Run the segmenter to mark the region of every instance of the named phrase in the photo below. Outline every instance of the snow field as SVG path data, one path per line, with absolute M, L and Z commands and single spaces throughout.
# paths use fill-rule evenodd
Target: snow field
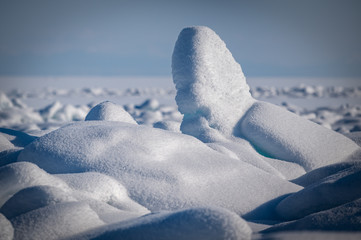
M 340 231 L 338 236 L 359 236 L 353 232 L 361 231 L 360 206 L 360 135 L 356 128 L 360 125 L 360 108 L 351 106 L 338 109 L 321 108 L 303 114 L 299 108 L 286 104 L 282 107 L 260 101 L 252 97 L 241 68 L 217 34 L 207 27 L 189 27 L 181 32 L 176 43 L 172 59 L 173 80 L 177 91 L 176 100 L 178 107 L 162 104 L 152 97 L 140 104 L 119 105 L 109 101 L 102 101 L 98 104 L 81 105 L 56 103 L 36 111 L 21 102 L 22 96 L 15 93 L 0 95 L 0 145 L 0 227 L 1 239 L 107 239 L 111 238 L 132 239 L 252 239 L 252 225 L 255 232 L 263 229 L 259 238 L 286 236 L 285 231 L 321 231 L 322 235 L 310 234 L 321 239 L 332 231 Z M 299 96 L 321 96 L 322 89 L 306 88 L 289 90 Z M 321 124 L 347 132 L 346 136 L 307 120 L 322 120 Z M 105 91 L 101 88 L 84 91 L 90 95 L 102 95 Z M 58 90 L 52 93 L 66 96 L 74 92 Z M 258 227 L 245 220 L 260 223 Z M 135 91 L 128 94 L 149 94 Z M 302 116 L 292 113 L 286 108 Z

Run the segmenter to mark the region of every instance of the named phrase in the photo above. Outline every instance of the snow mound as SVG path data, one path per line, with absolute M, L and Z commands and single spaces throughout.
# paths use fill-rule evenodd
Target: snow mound
M 279 224 L 265 230 L 264 233 L 268 232 L 285 231 L 315 230 L 318 231 L 324 230 L 333 231 L 360 231 L 361 227 L 361 198 L 354 201 L 328 210 L 327 210 L 312 214 L 298 220 L 293 221 Z
M 3 190 L 0 193 L 0 207 L 17 192 L 25 188 L 38 185 L 46 185 L 56 187 L 65 190 L 69 187 L 61 180 L 49 174 L 34 164 L 27 162 L 18 162 L 16 163 L 9 164 L 0 168 L 0 184 Z
M 86 121 L 94 120 L 113 121 L 125 122 L 130 123 L 137 124 L 134 119 L 130 116 L 128 112 L 126 112 L 122 106 L 113 103 L 108 101 L 106 101 L 99 104 L 92 108 L 85 118 Z
M 296 193 L 292 194 L 280 202 L 276 208 L 278 214 L 285 219 L 290 220 L 304 217 L 310 214 L 335 207 L 341 205 L 359 198 L 361 198 L 361 192 L 360 188 L 361 182 L 361 164 L 357 163 L 350 167 L 340 171 L 325 178 L 320 181 L 313 184 Z
M 173 78 L 177 91 L 176 100 L 179 110 L 184 116 L 181 128 L 182 132 L 191 135 L 201 139 L 203 137 L 188 128 L 187 125 L 192 125 L 196 122 L 200 122 L 204 118 L 206 123 L 201 127 L 207 131 L 208 126 L 213 129 L 216 129 L 222 133 L 228 135 L 232 134 L 233 130 L 237 123 L 244 113 L 253 102 L 245 77 L 240 66 L 235 60 L 223 41 L 219 37 L 216 33 L 207 27 L 198 26 L 183 29 L 179 35 L 175 45 L 172 60 L 172 72 Z
M 180 123 L 176 121 L 157 121 L 159 122 L 155 122 L 153 125 L 154 128 L 159 128 L 165 130 L 176 132 L 180 133 Z
M 14 148 L 21 148 L 27 145 L 35 139 L 37 138 L 33 136 L 31 136 L 23 132 L 9 129 L 1 128 L 0 129 L 0 138 L 4 138 L 7 139 Z M 4 144 L 10 146 L 5 140 L 1 140 L 1 145 L 0 149 L 2 149 L 2 144 Z
M 0 153 L 7 150 L 15 148 L 15 146 L 10 142 L 7 137 L 3 135 L 5 134 L 0 133 Z
M 103 221 L 99 219 L 98 215 L 85 203 L 73 202 L 65 202 L 67 203 L 62 203 L 51 205 L 28 212 L 12 219 L 11 220 L 15 230 L 14 237 L 16 239 L 64 239 L 100 226 L 104 225 Z
M 344 136 L 329 130 L 274 105 L 256 100 L 252 98 L 240 65 L 235 61 L 223 41 L 210 29 L 206 27 L 190 27 L 182 30 L 175 45 L 172 61 L 172 73 L 177 92 L 176 101 L 180 112 L 184 114 L 181 126 L 182 133 L 192 135 L 204 142 L 209 143 L 219 142 L 223 143 L 233 136 L 244 137 L 248 140 L 264 155 L 299 164 L 307 171 L 330 164 L 344 161 L 353 154 L 361 149 L 354 142 Z M 289 177 L 297 176 L 292 173 Z
M 160 105 L 158 101 L 155 99 L 147 99 L 147 100 L 143 102 L 143 103 L 138 106 L 135 107 L 138 109 L 147 110 L 151 110 L 153 111 L 158 109 Z
M 70 124 L 41 137 L 34 141 L 23 150 L 18 157 L 18 161 L 31 161 L 50 173 L 75 173 L 93 171 L 104 173 L 117 179 L 129 192 L 130 197 L 137 202 L 152 211 L 163 210 L 174 210 L 187 207 L 206 206 L 215 206 L 224 207 L 240 214 L 245 214 L 261 204 L 282 195 L 300 190 L 300 187 L 287 181 L 283 180 L 249 164 L 234 158 L 230 158 L 209 148 L 205 144 L 190 136 L 148 127 L 116 122 L 96 121 L 88 121 Z
M 327 165 L 344 161 L 354 153 L 360 149 L 356 143 L 344 136 L 300 117 L 275 105 L 260 101 L 253 104 L 253 105 L 242 119 L 240 125 L 241 133 L 255 145 L 259 149 L 263 152 L 275 158 L 297 163 L 304 167 L 306 171 L 308 171 Z
M 176 239 L 185 239 L 189 240 L 210 239 L 251 239 L 251 235 L 252 231 L 246 222 L 237 215 L 224 209 L 216 208 L 192 208 L 169 213 L 160 213 L 149 215 L 128 223 L 112 226 L 113 229 L 97 236 L 96 239 L 145 239 L 149 240 Z
M 361 131 L 357 131 L 359 132 L 353 132 L 345 134 L 345 136 L 349 137 L 349 138 L 355 142 L 360 146 L 361 146 Z

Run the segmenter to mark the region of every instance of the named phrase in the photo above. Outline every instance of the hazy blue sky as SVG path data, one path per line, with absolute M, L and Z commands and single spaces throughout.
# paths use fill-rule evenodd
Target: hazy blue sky
M 177 36 L 183 27 L 193 25 L 205 25 L 214 29 L 226 43 L 235 58 L 240 63 L 247 77 L 274 76 L 361 77 L 361 0 L 300 0 L 206 1 L 193 0 L 165 1 L 139 1 L 135 0 L 123 1 L 66 1 L 8 1 L 0 0 L 0 75 L 116 75 L 167 76 L 171 74 L 171 56 Z

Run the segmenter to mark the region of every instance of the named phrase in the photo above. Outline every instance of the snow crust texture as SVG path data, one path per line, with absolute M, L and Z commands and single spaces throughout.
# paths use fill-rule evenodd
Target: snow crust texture
M 0 126 L 9 125 L 15 128 L 0 128 L 0 239 L 210 239 L 283 239 L 301 231 L 308 234 L 304 239 L 324 239 L 336 233 L 338 238 L 350 237 L 357 239 L 361 231 L 361 165 L 360 134 L 357 130 L 360 109 L 350 108 L 336 110 L 346 117 L 342 120 L 323 108 L 312 116 L 300 117 L 292 106 L 283 106 L 290 110 L 257 100 L 252 97 L 241 68 L 217 34 L 207 27 L 187 27 L 181 32 L 175 45 L 172 60 L 172 73 L 177 92 L 176 99 L 180 113 L 173 107 L 163 105 L 153 97 L 140 104 L 118 105 L 109 101 L 81 106 L 56 102 L 40 110 L 30 109 L 16 98 L 10 99 L 0 92 Z M 353 121 L 353 131 L 345 136 L 325 127 L 330 122 L 313 123 L 307 119 L 323 119 L 328 116 L 338 122 L 339 132 L 348 132 L 352 129 L 345 122 Z M 292 92 L 303 95 L 322 96 L 323 89 L 300 87 Z M 105 89 L 89 89 L 83 94 L 102 95 Z M 258 94 L 279 94 L 274 91 L 268 92 L 258 88 Z M 144 94 L 134 90 L 128 94 Z M 54 95 L 63 93 L 54 90 Z

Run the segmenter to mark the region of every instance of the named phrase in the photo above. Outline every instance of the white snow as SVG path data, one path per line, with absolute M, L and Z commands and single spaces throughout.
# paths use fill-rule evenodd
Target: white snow
M 282 231 L 312 230 L 345 231 L 360 231 L 361 227 L 361 219 L 360 215 L 361 205 L 361 198 L 356 200 L 340 206 L 323 211 L 308 215 L 298 220 L 293 221 L 280 224 L 265 230 L 264 232 Z
M 191 136 L 138 125 L 117 122 L 95 121 L 72 123 L 35 140 L 20 153 L 18 160 L 33 162 L 49 173 L 74 173 L 90 171 L 102 172 L 119 180 L 128 190 L 131 198 L 152 211 L 165 210 L 175 210 L 180 208 L 200 206 L 218 206 L 227 208 L 239 214 L 247 213 L 264 202 L 284 194 L 301 190 L 298 186 L 264 171 L 238 159 L 230 158 L 213 150 Z
M 301 218 L 313 213 L 332 208 L 352 201 L 361 197 L 360 184 L 361 186 L 361 163 L 357 162 L 346 168 L 328 176 L 319 181 L 317 181 L 300 191 L 289 196 L 280 202 L 276 208 L 277 213 L 284 219 L 291 220 Z
M 360 208 L 360 172 L 361 88 L 356 80 L 353 85 L 337 86 L 333 84 L 319 86 L 311 79 L 302 85 L 286 85 L 290 82 L 270 79 L 250 88 L 240 67 L 217 34 L 207 27 L 188 27 L 181 32 L 175 45 L 172 62 L 174 89 L 170 79 L 127 79 L 127 86 L 121 86 L 122 80 L 115 78 L 91 78 L 31 79 L 33 85 L 20 89 L 28 83 L 23 79 L 11 78 L 0 94 L 0 239 L 204 239 L 340 239 L 345 238 L 358 239 L 361 231 Z M 46 81 L 53 87 L 43 88 L 36 84 Z M 16 82 L 20 84 L 18 89 L 7 89 Z
M 180 123 L 176 121 L 169 120 L 167 121 L 159 121 L 154 123 L 153 126 L 154 128 L 158 128 L 166 130 L 180 133 Z
M 356 143 L 342 135 L 298 116 L 270 103 L 262 102 L 256 102 L 249 110 L 241 120 L 240 128 L 240 132 L 258 148 L 263 152 L 275 158 L 297 163 L 304 167 L 306 171 L 321 167 L 330 164 L 344 161 L 353 154 L 360 149 Z
M 207 141 L 208 136 L 203 136 L 203 131 L 208 131 L 209 127 L 216 129 L 223 133 L 228 135 L 232 133 L 235 126 L 244 113 L 253 102 L 244 75 L 240 66 L 234 59 L 224 43 L 215 32 L 207 27 L 190 27 L 182 30 L 175 45 L 172 60 L 172 72 L 173 78 L 177 91 L 176 101 L 180 112 L 184 115 L 181 128 L 182 132 L 201 138 Z M 200 124 L 199 126 L 202 130 L 194 132 L 192 127 L 187 126 L 195 123 Z
M 13 218 L 17 216 L 31 211 L 40 208 L 50 205 L 65 202 L 71 202 L 77 200 L 69 194 L 69 191 L 64 190 L 60 188 L 47 185 L 38 185 L 31 187 L 25 188 L 19 191 L 10 198 L 1 208 L 1 212 L 9 219 Z
M 45 207 L 34 210 L 11 219 L 14 229 L 14 239 L 62 239 L 71 237 L 79 233 L 101 226 L 105 224 L 91 208 L 88 204 L 76 202 L 67 202 L 65 203 L 61 203 L 54 205 L 49 205 Z
M 12 240 L 14 235 L 14 230 L 12 225 L 8 219 L 2 214 L 0 212 L 0 227 L 1 239 L 4 240 Z
M 149 210 L 138 204 L 129 198 L 127 189 L 112 177 L 100 173 L 94 172 L 84 172 L 86 173 L 70 174 L 61 174 L 55 175 L 66 182 L 76 193 L 78 198 L 91 198 L 100 201 L 104 202 L 121 210 L 142 213 L 142 214 L 149 213 Z
M 19 162 L 15 163 L 9 164 L 0 168 L 0 185 L 2 186 L 2 190 L 0 193 L 0 207 L 16 193 L 21 190 L 28 187 L 40 185 L 45 185 L 57 187 L 61 189 L 66 189 L 69 187 L 63 181 L 57 178 L 41 169 L 37 165 L 27 162 Z
M 113 103 L 108 101 L 99 104 L 92 108 L 86 116 L 85 119 L 87 121 L 93 120 L 114 121 L 124 122 L 136 124 L 135 120 L 129 115 L 129 113 L 124 110 L 122 106 Z
M 118 224 L 112 225 L 105 233 L 101 234 L 97 233 L 87 235 L 92 237 L 96 236 L 96 239 L 145 239 L 149 240 L 172 239 L 196 240 L 201 239 L 205 239 L 209 240 L 216 239 L 240 239 L 244 240 L 251 239 L 251 235 L 252 231 L 246 222 L 234 213 L 224 209 L 216 208 L 192 208 L 190 209 L 180 210 L 173 212 L 163 212 L 145 216 L 136 220 Z

